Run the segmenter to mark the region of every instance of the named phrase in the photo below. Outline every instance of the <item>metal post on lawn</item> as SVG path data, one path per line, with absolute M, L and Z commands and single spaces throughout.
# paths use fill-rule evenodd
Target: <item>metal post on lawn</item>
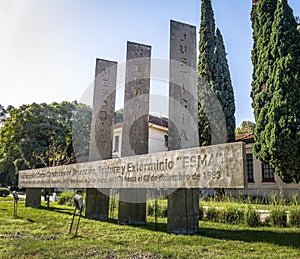
M 80 212 L 77 224 L 75 234 L 75 236 L 77 236 L 78 228 L 80 220 L 82 214 L 82 210 L 80 210 Z
M 73 215 L 72 221 L 70 227 L 69 234 L 71 234 L 72 229 L 73 225 L 76 212 L 77 208 L 78 209 L 80 213 L 79 216 L 76 228 L 75 235 L 76 236 L 77 236 L 78 228 L 80 220 L 84 206 L 83 204 L 83 200 L 81 196 L 77 194 L 74 197 L 75 209 Z
M 17 191 L 13 191 L 12 193 L 14 198 L 14 217 L 17 217 L 17 206 L 19 198 L 17 193 L 15 192 Z
M 73 215 L 72 220 L 69 231 L 69 234 L 71 234 L 73 224 L 76 212 L 77 208 L 75 207 Z

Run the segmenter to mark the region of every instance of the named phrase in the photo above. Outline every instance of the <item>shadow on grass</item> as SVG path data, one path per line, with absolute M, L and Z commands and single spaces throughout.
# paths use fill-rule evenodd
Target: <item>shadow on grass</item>
M 158 223 L 152 222 L 148 222 L 144 225 L 139 226 L 140 228 L 149 230 L 153 231 L 166 233 L 167 231 L 167 224 L 165 223 Z
M 217 228 L 203 227 L 200 224 L 198 236 L 207 237 L 222 240 L 227 240 L 249 242 L 247 243 L 261 242 L 275 244 L 280 246 L 293 247 L 300 250 L 300 230 L 297 232 L 278 232 L 271 230 L 261 230 L 257 229 L 249 230 L 232 230 L 224 228 L 220 224 Z M 167 231 L 167 224 L 159 222 L 158 223 L 152 222 L 148 222 L 143 225 L 128 225 L 139 229 L 143 229 L 152 231 L 166 233 Z M 42 206 L 38 209 L 41 209 L 61 213 L 73 216 L 74 207 L 67 208 L 63 208 Z M 103 222 L 112 223 L 110 224 L 119 225 L 117 219 L 109 219 Z M 95 219 L 93 220 L 100 221 Z
M 292 247 L 300 250 L 300 230 L 297 232 L 279 232 L 264 230 L 229 230 L 221 227 L 215 228 L 201 227 L 200 225 L 199 229 L 198 236 L 207 237 L 221 240 L 227 240 L 249 242 L 247 243 L 261 242 L 275 244 L 281 246 Z M 162 223 L 148 222 L 144 225 L 140 225 L 132 226 L 137 228 L 144 229 L 157 232 L 167 233 L 167 223 Z M 115 219 L 111 219 L 106 222 L 114 224 L 118 224 L 118 221 Z
M 261 242 L 275 244 L 281 246 L 292 247 L 300 250 L 300 244 L 299 240 L 300 236 L 300 232 L 290 233 L 292 232 L 283 233 L 271 231 L 263 230 L 231 230 L 219 228 L 218 229 L 214 228 L 210 228 L 200 227 L 199 231 L 199 235 L 202 236 L 216 239 L 225 240 L 240 241 L 252 243 L 255 242 Z
M 68 208 L 62 208 L 54 207 L 48 206 L 50 207 L 44 206 L 43 205 L 41 206 L 37 209 L 48 210 L 46 211 L 56 212 L 69 215 L 73 215 L 74 209 L 76 208 L 70 207 L 70 209 Z
M 108 220 L 103 220 L 103 222 L 112 223 L 110 224 L 125 226 L 135 227 L 136 228 L 149 230 L 158 232 L 162 232 L 166 233 L 167 229 L 167 224 L 165 223 L 160 223 L 148 222 L 144 224 L 140 225 L 131 225 L 119 224 L 117 219 L 113 219 L 109 218 Z M 101 220 L 95 219 L 89 219 L 92 220 L 99 221 Z

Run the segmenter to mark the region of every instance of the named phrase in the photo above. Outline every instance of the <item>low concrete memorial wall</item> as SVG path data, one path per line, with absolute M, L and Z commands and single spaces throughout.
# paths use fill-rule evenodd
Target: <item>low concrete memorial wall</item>
M 211 146 L 170 151 L 113 159 L 83 163 L 61 166 L 27 170 L 19 171 L 19 186 L 29 188 L 244 188 L 245 171 L 244 167 L 245 153 L 245 148 L 244 143 L 238 142 Z

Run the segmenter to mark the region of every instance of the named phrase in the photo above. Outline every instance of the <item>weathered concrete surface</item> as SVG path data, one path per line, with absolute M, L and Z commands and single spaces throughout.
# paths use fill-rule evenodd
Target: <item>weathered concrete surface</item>
M 112 133 L 114 119 L 115 101 L 116 89 L 117 67 L 117 62 L 100 59 L 97 59 L 96 62 L 94 88 L 93 111 L 92 116 L 89 161 L 103 160 L 112 158 L 112 151 L 113 131 Z M 86 196 L 86 208 L 85 217 L 105 220 L 108 218 L 109 202 L 109 189 L 87 189 Z
M 120 195 L 122 195 L 123 202 L 119 202 L 119 211 L 118 218 L 119 224 L 121 224 L 128 225 L 126 224 L 135 225 L 140 225 L 145 224 L 146 220 L 146 190 L 144 189 L 129 189 L 125 188 L 127 189 L 120 189 Z M 130 201 L 134 201 L 134 203 L 132 202 Z M 125 202 L 128 201 L 130 202 Z
M 148 129 L 150 81 L 151 51 L 151 46 L 131 42 L 127 42 L 127 58 L 126 65 L 125 88 L 124 113 L 123 116 L 122 141 L 121 157 L 144 154 L 148 154 L 148 138 L 149 134 Z
M 231 143 L 202 147 L 176 150 L 156 153 L 104 160 L 61 166 L 21 171 L 19 173 L 19 186 L 30 188 L 127 188 L 148 188 L 152 189 L 159 188 L 218 188 L 222 187 L 227 188 L 244 188 L 245 184 L 245 144 L 241 142 Z M 134 200 L 141 202 L 142 200 L 130 198 L 125 200 Z
M 124 111 L 122 135 L 122 143 L 121 156 L 123 157 L 149 153 L 148 152 L 148 140 L 149 134 L 148 130 L 149 104 L 150 82 L 151 48 L 151 46 L 131 42 L 127 42 L 127 47 L 125 92 Z M 133 190 L 131 189 L 120 189 L 120 196 L 118 220 L 120 224 L 133 224 L 135 225 L 144 224 L 146 220 L 146 189 Z
M 115 100 L 116 92 L 117 63 L 117 62 L 100 59 L 96 59 L 95 77 L 94 86 L 93 107 L 91 129 L 91 134 L 89 154 L 89 161 L 103 160 L 112 158 L 112 142 L 113 134 L 112 129 L 114 121 Z
M 86 205 L 85 203 L 86 208 L 85 213 L 87 217 L 93 219 L 106 220 L 108 219 L 109 203 L 109 197 L 101 192 L 97 189 L 92 188 L 88 188 L 87 190 L 86 188 Z
M 41 188 L 27 188 L 26 190 L 26 194 L 25 207 L 28 207 L 37 208 L 41 206 Z
M 179 234 L 193 234 L 198 232 L 199 214 L 199 189 L 186 189 L 180 188 L 173 192 L 168 196 L 168 214 L 167 231 L 172 233 Z
M 169 150 L 194 147 L 199 146 L 198 134 L 197 125 L 198 127 L 197 110 L 197 88 L 195 75 L 192 71 L 196 69 L 196 27 L 174 21 L 170 21 L 170 68 L 169 103 L 169 137 L 168 142 L 169 146 Z M 193 234 L 198 232 L 199 212 L 199 191 L 192 189 L 179 189 L 168 196 L 168 213 L 167 231 L 172 233 L 181 234 Z

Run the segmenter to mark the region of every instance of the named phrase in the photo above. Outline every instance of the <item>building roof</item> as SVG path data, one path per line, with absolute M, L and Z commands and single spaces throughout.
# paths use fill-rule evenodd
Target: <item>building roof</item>
M 235 136 L 235 140 L 238 141 L 242 141 L 246 143 L 246 144 L 250 143 L 254 143 L 254 135 L 251 131 L 250 133 L 239 134 Z
M 149 123 L 150 123 L 160 126 L 167 128 L 168 128 L 168 120 L 167 118 L 159 117 L 151 115 L 149 115 Z M 117 122 L 115 120 L 114 124 L 114 128 L 117 128 L 122 127 L 123 121 L 123 117 L 122 120 Z
M 160 126 L 167 127 L 168 127 L 168 119 L 166 118 L 157 117 L 152 115 L 149 115 L 149 122 L 152 123 L 153 123 Z

